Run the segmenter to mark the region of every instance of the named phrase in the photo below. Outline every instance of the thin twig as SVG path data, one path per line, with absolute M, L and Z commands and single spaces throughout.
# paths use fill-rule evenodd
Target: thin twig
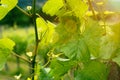
M 44 68 L 50 63 L 50 61 L 49 59 L 45 65 L 43 65 L 43 69 Z
M 24 58 L 21 56 L 13 52 L 12 51 L 12 55 L 13 55 L 29 63 L 31 63 L 31 61 L 30 61 L 25 58 Z
M 33 17 L 23 9 L 21 8 L 17 5 L 16 4 L 16 8 L 18 8 L 21 12 L 30 17 Z
M 91 10 L 95 19 L 97 20 L 97 17 L 95 13 L 94 9 L 90 0 L 88 0 L 88 3 Z

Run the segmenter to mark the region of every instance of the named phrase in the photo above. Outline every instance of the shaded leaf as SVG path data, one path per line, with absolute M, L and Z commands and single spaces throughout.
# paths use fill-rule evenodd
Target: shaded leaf
M 85 25 L 85 29 L 83 33 L 82 33 L 84 40 L 85 41 L 87 45 L 89 50 L 90 50 L 91 55 L 93 55 L 95 57 L 99 57 L 101 42 L 101 38 L 105 32 L 106 31 L 102 28 L 103 27 L 99 25 L 98 22 L 95 21 L 91 19 L 88 19 L 88 21 Z
M 39 80 L 53 80 L 53 78 L 51 76 L 45 69 L 41 69 L 40 72 Z
M 70 41 L 71 40 L 76 38 L 79 33 L 77 32 L 79 25 L 80 24 L 78 19 L 75 18 L 77 17 L 70 16 L 66 16 L 62 17 L 60 25 L 59 23 L 55 29 L 58 34 L 59 38 L 58 36 L 58 44 L 60 44 L 60 45 Z
M 66 74 L 68 71 L 69 70 L 73 67 L 74 64 L 75 66 L 75 61 L 60 61 L 56 59 L 53 59 L 50 66 L 51 70 L 50 73 L 53 75 L 54 79 L 55 80 L 60 80 L 61 77 L 65 75 L 63 74 Z
M 75 80 L 107 80 L 109 70 L 108 72 L 108 70 L 106 65 L 96 61 L 92 61 L 90 62 L 83 67 L 85 68 L 81 70 L 77 70 L 75 73 Z
M 90 60 L 90 54 L 88 48 L 86 44 L 83 40 L 84 39 L 80 39 L 76 40 L 69 42 L 65 44 L 61 47 L 60 51 L 64 53 L 68 58 L 82 61 L 86 61 Z

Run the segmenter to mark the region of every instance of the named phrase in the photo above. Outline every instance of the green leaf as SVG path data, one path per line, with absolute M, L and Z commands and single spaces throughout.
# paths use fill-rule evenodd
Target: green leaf
M 7 58 L 11 52 L 15 44 L 12 40 L 5 38 L 4 39 L 0 39 L 0 70 L 2 70 L 2 68 L 3 68 L 5 63 L 7 60 Z
M 61 8 L 64 6 L 63 0 L 48 0 L 45 4 L 42 9 L 44 10 L 42 11 L 46 13 L 47 14 L 51 14 L 49 15 L 54 16 L 59 10 Z
M 77 30 L 78 30 L 79 24 L 80 24 L 78 19 L 75 18 L 77 17 L 71 16 L 65 16 L 61 18 L 61 23 L 59 24 L 58 25 L 55 29 L 58 34 L 59 38 L 58 36 L 58 44 L 60 44 L 60 45 L 65 43 L 73 39 L 75 39 L 78 34 L 79 34 Z
M 71 9 L 74 13 L 76 17 L 82 18 L 85 14 L 87 12 L 88 8 L 87 4 L 82 0 L 66 0 Z
M 84 69 L 75 71 L 75 80 L 107 80 L 109 70 L 108 72 L 108 70 L 107 66 L 104 64 L 96 61 L 92 61 L 90 62 L 84 66 Z
M 0 0 L 1 1 L 0 4 L 1 2 L 0 9 L 0 20 L 2 20 L 7 14 L 7 13 L 15 7 L 18 1 L 19 0 Z
M 61 47 L 60 51 L 64 53 L 68 58 L 82 61 L 86 61 L 90 60 L 90 54 L 87 46 L 85 42 L 84 42 L 82 38 L 80 39 L 69 42 L 65 44 Z
M 51 69 L 50 74 L 52 74 L 54 78 L 54 80 L 60 80 L 61 77 L 65 75 L 63 74 L 66 74 L 68 71 L 69 70 L 73 67 L 74 64 L 75 66 L 75 61 L 62 61 L 55 59 L 53 59 L 50 66 Z
M 53 80 L 53 78 L 51 76 L 45 69 L 41 69 L 40 72 L 39 80 Z
M 102 28 L 103 27 L 99 25 L 98 22 L 95 21 L 91 19 L 88 19 L 88 21 L 85 25 L 85 29 L 82 34 L 84 38 L 84 42 L 85 41 L 87 45 L 89 50 L 90 50 L 91 55 L 95 57 L 99 57 L 100 51 L 101 42 L 101 38 L 105 32 L 106 31 Z
M 0 70 L 2 70 L 3 69 L 5 64 L 7 60 L 8 54 L 9 56 L 9 50 L 7 49 L 1 49 L 0 47 Z

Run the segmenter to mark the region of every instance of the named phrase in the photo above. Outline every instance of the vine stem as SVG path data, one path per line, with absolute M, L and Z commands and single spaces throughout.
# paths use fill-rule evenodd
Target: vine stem
M 33 54 L 33 57 L 31 65 L 33 66 L 31 66 L 32 68 L 31 74 L 33 74 L 32 79 L 33 80 L 34 80 L 35 69 L 36 59 L 38 47 L 39 41 L 38 36 L 38 32 L 36 22 L 36 0 L 33 0 L 32 5 L 33 10 L 33 14 L 32 17 L 34 26 L 35 34 L 35 40 L 36 38 L 35 42 L 36 40 L 35 50 Z
M 31 77 L 32 80 L 34 80 L 35 68 L 36 62 L 36 58 L 38 49 L 38 45 L 40 41 L 38 38 L 38 32 L 36 22 L 36 0 L 32 0 L 32 15 L 31 15 L 25 11 L 25 10 L 21 8 L 17 5 L 16 4 L 16 8 L 18 8 L 21 12 L 30 17 L 32 17 L 33 21 L 34 28 L 35 32 L 35 49 L 34 49 L 32 61 L 29 61 L 16 54 L 13 54 L 13 55 L 18 57 L 24 60 L 25 61 L 29 62 L 31 64 L 30 67 L 31 71 L 30 71 L 32 76 Z
M 95 13 L 94 9 L 90 0 L 88 0 L 88 3 L 91 10 L 95 19 L 97 20 L 97 17 Z
M 33 17 L 23 9 L 21 8 L 17 5 L 16 4 L 16 8 L 18 8 L 21 12 L 30 17 Z
M 32 62 L 23 57 L 13 52 L 12 51 L 12 55 L 17 57 L 29 63 L 30 63 Z

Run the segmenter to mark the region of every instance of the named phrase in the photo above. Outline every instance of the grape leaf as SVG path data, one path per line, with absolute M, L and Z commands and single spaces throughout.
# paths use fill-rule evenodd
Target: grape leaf
M 90 54 L 88 48 L 86 44 L 83 40 L 82 38 L 77 40 L 71 41 L 65 44 L 61 47 L 60 51 L 64 53 L 68 58 L 82 61 L 84 62 L 85 61 L 89 61 L 90 59 Z
M 75 71 L 75 80 L 107 80 L 109 70 L 105 64 L 95 61 L 92 61 L 90 62 L 84 66 L 84 69 Z
M 0 39 L 0 70 L 2 70 L 2 68 L 3 68 L 5 63 L 7 60 L 7 58 L 11 52 L 15 44 L 12 40 L 5 38 L 4 39 Z
M 0 0 L 1 5 L 0 6 L 0 20 L 2 20 L 7 14 L 7 13 L 15 7 L 18 1 L 19 0 Z
M 120 27 L 119 26 L 120 24 L 116 24 L 111 26 L 106 26 L 106 35 L 102 37 L 101 48 L 101 52 L 100 53 L 102 58 L 105 59 L 111 59 L 116 57 L 120 55 L 120 34 L 119 36 L 120 32 Z
M 77 18 L 73 16 L 66 16 L 62 17 L 60 25 L 59 23 L 55 29 L 58 34 L 59 38 L 58 39 L 58 44 L 60 44 L 60 45 L 65 43 L 73 39 L 78 35 L 76 34 L 80 34 L 77 32 L 79 25 L 79 20 L 75 19 Z
M 52 23 L 48 21 L 46 21 L 42 18 L 37 18 L 36 20 L 39 34 L 39 37 L 41 41 L 40 44 L 44 46 L 45 45 L 47 45 L 54 42 L 55 30 L 54 29 L 56 25 L 55 25 Z
M 39 80 L 53 80 L 52 76 L 44 69 L 41 69 L 40 72 Z
M 36 21 L 38 29 L 38 31 L 41 31 L 39 32 L 44 33 L 47 29 L 47 23 L 46 22 L 43 18 L 39 17 L 41 18 L 37 18 Z
M 6 48 L 10 50 L 13 50 L 13 47 L 15 44 L 13 41 L 7 38 L 2 38 L 4 39 L 0 39 L 0 47 L 3 48 L 1 47 Z
M 57 59 L 53 59 L 50 65 L 51 70 L 50 73 L 51 74 L 54 76 L 54 80 L 60 80 L 61 77 L 65 75 L 63 74 L 66 74 L 70 68 L 71 69 L 73 66 L 74 64 L 75 66 L 75 61 L 69 61 L 71 60 L 67 61 L 61 61 Z
M 59 10 L 61 8 L 64 6 L 63 0 L 48 0 L 45 4 L 42 9 L 44 13 L 45 12 L 47 14 L 51 14 L 49 15 L 54 16 Z
M 74 13 L 76 16 L 77 17 L 81 18 L 82 17 L 83 17 L 88 9 L 88 7 L 86 3 L 84 1 L 80 0 L 66 0 L 71 9 Z
M 90 21 L 85 24 L 85 29 L 82 34 L 84 36 L 84 40 L 86 43 L 89 49 L 91 54 L 95 57 L 99 57 L 101 42 L 101 38 L 103 35 L 105 31 L 104 30 L 102 27 L 102 26 L 99 25 L 98 22 L 95 21 L 91 19 L 87 19 Z

